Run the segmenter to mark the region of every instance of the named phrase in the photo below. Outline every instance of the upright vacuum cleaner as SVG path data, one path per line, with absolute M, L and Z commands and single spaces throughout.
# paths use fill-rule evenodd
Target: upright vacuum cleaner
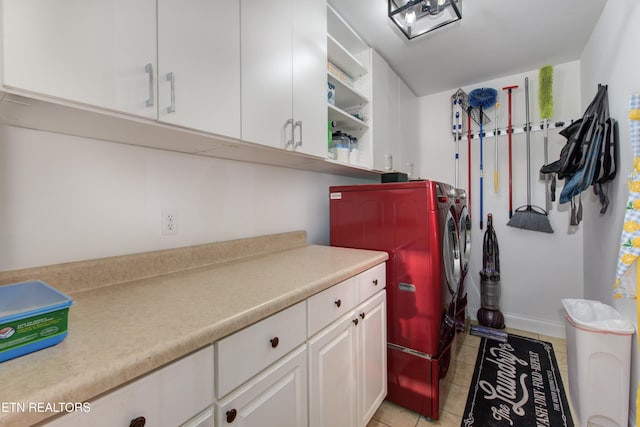
M 481 281 L 481 307 L 477 313 L 477 318 L 480 326 L 471 326 L 471 334 L 496 339 L 500 341 L 506 341 L 507 334 L 499 329 L 504 329 L 504 317 L 500 309 L 500 300 L 501 288 L 500 281 L 499 248 L 497 239 L 492 222 L 492 214 L 488 214 L 487 223 L 487 228 L 484 235 L 483 246 L 483 268 L 480 273 Z

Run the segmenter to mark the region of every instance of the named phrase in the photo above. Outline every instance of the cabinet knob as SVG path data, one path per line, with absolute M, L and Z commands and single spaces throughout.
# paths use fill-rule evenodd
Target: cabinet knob
M 144 427 L 146 423 L 146 418 L 141 416 L 131 420 L 129 427 Z
M 363 319 L 365 318 L 365 312 L 361 312 L 359 316 Z
M 373 282 L 374 286 L 377 286 L 378 284 L 378 279 L 374 279 Z
M 270 340 L 271 346 L 272 348 L 276 348 L 279 344 L 279 338 L 277 337 L 275 337 Z
M 341 300 L 339 299 L 334 302 L 337 307 L 340 307 L 341 305 Z
M 232 409 L 226 412 L 226 420 L 228 423 L 232 423 L 235 419 L 237 415 L 237 411 L 236 409 Z
M 357 318 L 356 318 L 351 321 L 357 326 L 359 322 Z

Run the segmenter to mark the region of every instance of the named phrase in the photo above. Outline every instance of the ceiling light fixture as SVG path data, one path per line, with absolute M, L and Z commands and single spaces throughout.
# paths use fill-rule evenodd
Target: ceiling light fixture
M 388 0 L 388 16 L 409 40 L 456 21 L 461 20 L 462 0 Z

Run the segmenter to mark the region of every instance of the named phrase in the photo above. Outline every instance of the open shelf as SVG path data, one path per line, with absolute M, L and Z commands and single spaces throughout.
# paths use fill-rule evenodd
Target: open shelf
M 334 84 L 336 88 L 335 93 L 336 105 L 346 108 L 365 104 L 369 103 L 368 98 L 353 87 L 343 82 L 336 76 L 330 72 L 328 72 L 328 81 Z
M 368 49 L 368 46 L 342 18 L 338 14 L 330 5 L 327 5 L 327 32 L 333 36 L 336 40 L 340 40 L 342 45 L 346 50 L 355 54 L 359 53 Z
M 341 109 L 332 105 L 328 104 L 328 119 L 336 122 L 336 128 L 348 132 L 356 133 L 361 136 L 369 128 L 367 124 Z
M 361 76 L 367 74 L 367 68 L 361 64 L 361 62 L 330 34 L 327 34 L 327 50 L 328 60 L 354 79 L 356 79 Z

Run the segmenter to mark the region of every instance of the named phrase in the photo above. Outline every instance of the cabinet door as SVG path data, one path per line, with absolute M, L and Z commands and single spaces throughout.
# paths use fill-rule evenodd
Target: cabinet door
M 419 177 L 419 161 L 420 157 L 419 142 L 419 133 L 418 100 L 409 87 L 401 80 L 399 82 L 399 140 L 402 142 L 400 148 L 400 159 L 398 169 L 408 174 L 410 178 Z
M 357 361 L 356 352 L 357 342 L 356 337 L 355 312 L 351 312 L 339 320 L 309 341 L 309 427 L 353 427 L 357 426 L 356 373 L 356 365 Z
M 308 154 L 326 158 L 328 148 L 327 133 L 328 119 L 327 106 L 327 75 L 326 71 L 327 51 L 327 21 L 326 17 L 327 5 L 325 0 L 298 0 L 293 2 L 293 114 L 295 122 L 295 150 Z
M 373 168 L 378 170 L 389 171 L 393 169 L 393 159 L 390 147 L 389 117 L 390 111 L 390 107 L 388 103 L 389 97 L 389 74 L 391 71 L 385 60 L 376 52 L 372 51 L 372 68 L 371 72 L 372 78 L 372 120 L 373 118 L 372 131 Z
M 372 298 L 358 307 L 357 312 L 360 321 L 358 327 L 358 405 L 359 427 L 365 427 L 371 419 L 387 394 L 386 333 L 386 291 L 379 292 Z
M 218 426 L 269 427 L 303 427 L 307 425 L 307 359 L 306 350 L 303 345 L 260 375 L 246 384 L 227 398 L 217 404 L 216 419 Z
M 290 141 L 289 149 L 293 145 L 292 80 L 292 0 L 241 0 L 241 77 L 242 93 L 241 97 L 242 140 L 284 149 Z
M 156 57 L 156 0 L 115 0 L 111 1 L 93 0 L 5 0 L 3 4 L 4 86 L 57 98 L 143 116 L 156 118 L 155 85 Z
M 239 2 L 218 0 L 158 0 L 158 116 L 160 121 L 232 137 L 240 138 L 240 18 Z
M 386 105 L 388 106 L 388 113 L 385 118 L 387 121 L 387 130 L 388 134 L 386 142 L 386 152 L 391 155 L 392 163 L 392 170 L 397 171 L 401 171 L 400 148 L 403 142 L 400 138 L 399 123 L 399 83 L 400 79 L 393 69 L 387 66 L 388 70 L 387 77 L 388 81 L 387 90 L 388 88 Z

